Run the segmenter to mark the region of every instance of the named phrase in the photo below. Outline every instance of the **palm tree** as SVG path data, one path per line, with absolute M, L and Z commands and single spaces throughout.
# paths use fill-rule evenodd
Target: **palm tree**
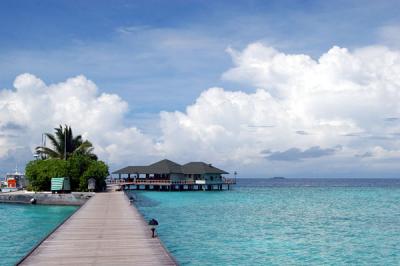
M 40 146 L 36 148 L 37 154 L 44 158 L 56 158 L 65 160 L 74 154 L 80 154 L 89 156 L 93 159 L 97 159 L 97 156 L 93 152 L 94 149 L 92 143 L 87 140 L 84 141 L 80 135 L 74 137 L 72 131 L 71 127 L 66 125 L 63 128 L 60 124 L 59 128 L 55 128 L 55 134 L 47 133 L 45 134 L 52 144 L 53 148 L 49 148 L 45 146 Z

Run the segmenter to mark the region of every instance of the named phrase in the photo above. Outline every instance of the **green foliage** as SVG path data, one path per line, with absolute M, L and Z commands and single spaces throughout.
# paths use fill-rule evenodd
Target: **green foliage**
M 68 165 L 66 161 L 55 159 L 49 159 L 47 160 L 38 160 L 29 162 L 26 168 L 26 175 L 30 183 L 29 185 L 32 190 L 37 191 L 46 191 L 50 190 L 51 182 L 51 177 L 60 177 L 67 176 L 68 170 Z
M 108 167 L 104 162 L 100 161 L 93 161 L 95 160 L 91 161 L 89 166 L 83 174 L 80 179 L 80 186 L 79 186 L 81 191 L 87 190 L 88 182 L 89 178 L 95 178 L 96 180 L 96 187 L 100 190 L 104 189 L 106 185 L 105 182 L 105 178 L 109 175 L 109 171 Z
M 71 183 L 71 187 L 74 191 L 81 187 L 80 186 L 80 182 L 81 178 L 84 173 L 89 167 L 92 161 L 92 159 L 87 156 L 80 154 L 75 154 L 68 159 L 68 176 L 70 177 Z
M 96 179 L 96 186 L 100 191 L 105 185 L 105 179 L 109 174 L 108 167 L 104 162 L 95 160 L 86 155 L 80 154 L 75 154 L 69 157 L 67 161 L 58 159 L 54 159 L 38 160 L 29 162 L 26 168 L 26 175 L 30 183 L 29 188 L 35 191 L 49 191 L 51 186 L 51 177 L 70 177 L 71 189 L 74 191 L 87 191 L 87 180 L 92 177 Z
M 26 168 L 26 175 L 30 183 L 29 188 L 35 191 L 49 191 L 51 187 L 51 178 L 56 177 L 70 177 L 72 191 L 86 191 L 89 178 L 96 178 L 96 187 L 100 190 L 105 187 L 105 179 L 109 174 L 107 165 L 101 161 L 97 161 L 97 157 L 93 152 L 93 145 L 87 140 L 83 140 L 80 135 L 76 136 L 73 135 L 71 127 L 67 126 L 63 127 L 60 124 L 59 128 L 55 128 L 55 134 L 45 133 L 54 148 L 42 147 L 37 147 L 36 150 L 41 159 L 29 162 Z
M 51 148 L 43 146 L 36 147 L 36 152 L 42 159 L 49 158 L 67 159 L 73 155 L 77 154 L 89 156 L 89 157 L 97 161 L 97 156 L 93 153 L 93 149 L 92 143 L 87 140 L 82 139 L 81 135 L 75 136 L 73 134 L 71 127 L 67 126 L 63 127 L 60 125 L 59 127 L 54 129 L 56 134 L 46 133 L 46 136 L 50 141 L 53 147 Z

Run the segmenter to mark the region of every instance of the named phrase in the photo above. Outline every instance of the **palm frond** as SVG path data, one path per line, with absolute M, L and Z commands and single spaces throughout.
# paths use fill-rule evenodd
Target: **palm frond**
M 61 124 L 58 128 L 54 128 L 54 134 L 46 133 L 46 135 L 50 141 L 53 147 L 53 149 L 45 147 L 36 147 L 38 154 L 44 154 L 51 158 L 67 158 L 71 155 L 77 153 L 87 155 L 93 158 L 97 159 L 97 156 L 93 152 L 94 149 L 92 143 L 86 140 L 84 141 L 81 135 L 76 136 L 74 137 L 71 127 L 67 125 L 63 126 Z
M 63 151 L 62 147 L 60 145 L 59 141 L 54 135 L 50 133 L 46 133 L 46 136 L 50 141 L 55 150 L 60 153 L 62 151 Z
M 62 155 L 60 154 L 56 151 L 52 150 L 51 148 L 39 146 L 40 147 L 36 147 L 36 152 L 41 155 L 45 155 L 49 157 L 50 158 L 62 158 Z

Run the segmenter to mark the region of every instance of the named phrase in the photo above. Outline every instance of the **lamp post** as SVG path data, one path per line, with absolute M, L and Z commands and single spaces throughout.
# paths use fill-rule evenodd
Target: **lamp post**
M 44 133 L 42 133 L 42 147 L 46 147 L 46 134 Z M 41 154 L 41 159 L 45 159 L 45 155 L 43 154 Z
M 156 237 L 155 236 L 155 232 L 156 228 L 158 225 L 158 221 L 154 219 L 151 219 L 148 224 L 149 225 L 152 232 L 152 238 Z
M 66 134 L 67 126 L 65 126 L 64 133 L 64 160 L 66 160 L 67 156 L 66 152 L 67 152 L 66 144 L 67 146 Z

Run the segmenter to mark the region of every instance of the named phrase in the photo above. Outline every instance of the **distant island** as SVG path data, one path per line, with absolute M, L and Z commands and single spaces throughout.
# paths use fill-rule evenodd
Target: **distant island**
M 279 180 L 284 179 L 285 179 L 287 178 L 283 177 L 277 176 L 279 177 L 273 177 L 269 179 Z

